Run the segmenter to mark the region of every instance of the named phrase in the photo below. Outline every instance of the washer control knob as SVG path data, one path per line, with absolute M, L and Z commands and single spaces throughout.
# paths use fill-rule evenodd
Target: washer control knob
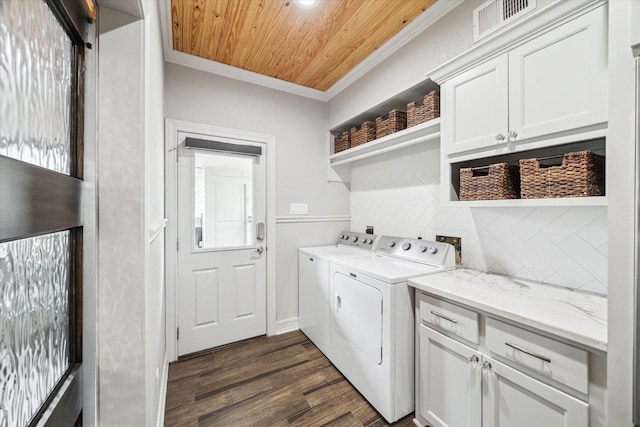
M 425 252 L 427 251 L 427 247 L 425 246 L 420 246 L 420 252 Z
M 389 247 L 392 248 L 396 246 L 396 242 L 392 241 L 391 240 L 388 244 Z
M 373 243 L 372 242 L 372 239 L 365 239 L 364 243 L 369 244 Z
M 340 239 L 344 240 L 345 239 L 345 235 L 344 234 L 340 236 Z
M 431 254 L 435 254 L 437 252 L 437 248 L 433 247 L 429 247 L 427 250 L 428 253 Z
M 357 242 L 358 240 L 358 236 L 353 236 L 352 239 L 353 242 Z
M 411 243 L 406 242 L 402 245 L 402 249 L 405 251 L 409 250 L 411 247 Z

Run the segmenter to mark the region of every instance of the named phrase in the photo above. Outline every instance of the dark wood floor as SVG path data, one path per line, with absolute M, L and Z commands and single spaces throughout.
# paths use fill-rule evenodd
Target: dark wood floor
M 306 426 L 359 426 L 380 427 L 389 425 L 332 365 L 324 355 L 299 331 L 271 337 L 259 337 L 224 348 L 213 350 L 194 358 L 172 363 L 169 368 L 165 421 L 165 426 Z M 396 427 L 412 426 L 413 414 L 392 425 Z

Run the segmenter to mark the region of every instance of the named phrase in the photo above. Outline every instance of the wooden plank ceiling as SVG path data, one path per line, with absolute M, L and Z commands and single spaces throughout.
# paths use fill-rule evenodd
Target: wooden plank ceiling
M 320 0 L 320 4 L 312 9 L 302 9 L 291 0 L 171 0 L 173 36 L 173 49 L 182 52 L 323 91 L 327 90 L 432 4 L 436 0 Z

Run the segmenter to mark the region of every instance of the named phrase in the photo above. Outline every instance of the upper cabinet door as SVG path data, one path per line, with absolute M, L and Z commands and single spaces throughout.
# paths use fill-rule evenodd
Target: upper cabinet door
M 505 54 L 471 69 L 447 81 L 443 86 L 444 95 L 442 98 L 444 114 L 444 125 L 443 134 L 447 154 L 451 154 L 506 143 L 506 134 L 508 130 L 508 58 Z
M 517 141 L 606 122 L 607 118 L 607 13 L 605 5 L 596 9 L 534 39 L 514 49 L 509 52 L 509 128 L 511 141 Z

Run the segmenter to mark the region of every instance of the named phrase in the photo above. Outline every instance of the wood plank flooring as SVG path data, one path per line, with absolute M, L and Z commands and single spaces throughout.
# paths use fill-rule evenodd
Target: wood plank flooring
M 389 425 L 341 374 L 303 333 L 297 331 L 272 337 L 258 337 L 208 352 L 190 359 L 171 363 L 169 369 L 165 417 L 166 427 L 181 426 L 271 426 L 282 427 L 291 426 L 320 427 L 337 426 L 380 427 Z M 413 426 L 412 414 L 392 425 L 396 427 Z

